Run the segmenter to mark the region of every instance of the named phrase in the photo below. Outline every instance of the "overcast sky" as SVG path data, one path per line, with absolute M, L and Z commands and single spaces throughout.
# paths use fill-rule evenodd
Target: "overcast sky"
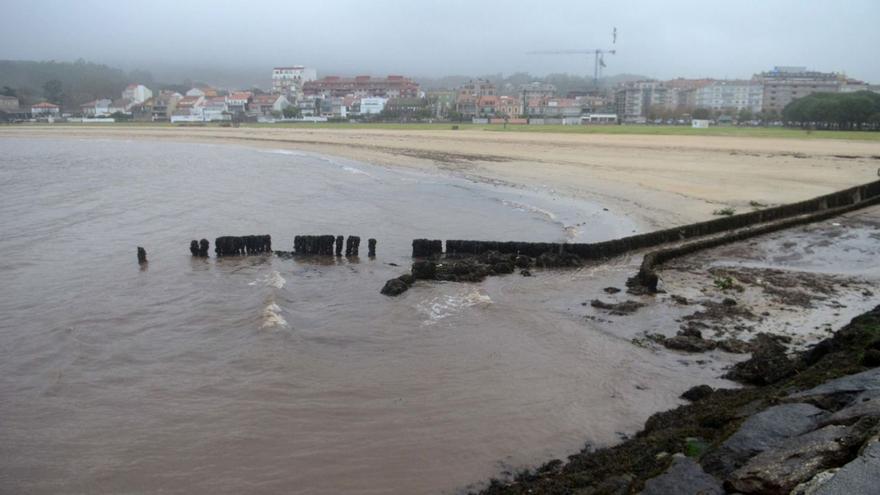
M 164 65 L 258 69 L 278 65 L 304 64 L 318 69 L 319 74 L 401 74 L 414 76 L 473 75 L 524 71 L 540 75 L 552 72 L 592 74 L 592 62 L 585 56 L 559 55 L 528 55 L 528 51 L 582 48 L 617 48 L 618 54 L 607 58 L 606 74 L 633 73 L 659 78 L 688 77 L 745 78 L 776 65 L 803 65 L 816 70 L 844 72 L 853 77 L 880 83 L 880 28 L 880 0 L 680 0 L 647 1 L 541 0 L 439 0 L 259 0 L 237 1 L 211 0 L 3 0 L 0 4 L 0 59 L 74 60 L 80 58 L 129 69 L 141 68 L 159 73 Z M 618 42 L 612 46 L 612 28 L 618 27 Z

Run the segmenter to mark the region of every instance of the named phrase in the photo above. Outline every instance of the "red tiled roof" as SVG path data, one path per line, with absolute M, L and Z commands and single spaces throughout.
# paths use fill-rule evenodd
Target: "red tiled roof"
M 258 95 L 254 96 L 253 101 L 255 104 L 268 105 L 274 104 L 280 96 L 278 95 L 274 95 L 268 94 L 270 95 Z
M 48 102 L 42 102 L 32 106 L 32 108 L 59 108 L 59 106 Z

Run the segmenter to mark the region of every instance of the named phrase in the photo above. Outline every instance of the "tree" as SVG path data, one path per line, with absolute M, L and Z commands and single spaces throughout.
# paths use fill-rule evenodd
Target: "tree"
M 301 115 L 301 111 L 299 107 L 293 106 L 289 106 L 283 109 L 282 114 L 285 118 L 299 118 Z
M 42 87 L 44 96 L 50 103 L 61 104 L 64 95 L 63 92 L 63 87 L 61 81 L 55 79 L 44 82 Z
M 740 123 L 749 121 L 753 120 L 754 116 L 753 112 L 748 108 L 743 108 L 738 112 L 737 119 Z
M 447 115 L 448 120 L 456 122 L 458 122 L 462 121 L 464 117 L 463 116 L 460 112 L 454 110 L 450 110 Z
M 694 119 L 705 120 L 711 118 L 711 110 L 704 108 L 696 108 L 693 112 L 692 116 Z
M 0 90 L 0 95 L 6 96 L 15 97 L 17 96 L 16 91 L 15 89 L 8 86 L 3 86 L 2 90 Z
M 111 119 L 112 118 L 117 122 L 125 122 L 131 120 L 131 115 L 129 114 L 124 113 L 120 111 L 117 111 L 110 115 Z
M 828 129 L 843 129 L 862 128 L 863 124 L 871 122 L 871 116 L 880 111 L 880 95 L 864 91 L 852 93 L 816 93 L 791 101 L 783 110 L 783 117 L 787 123 L 807 127 L 813 126 Z

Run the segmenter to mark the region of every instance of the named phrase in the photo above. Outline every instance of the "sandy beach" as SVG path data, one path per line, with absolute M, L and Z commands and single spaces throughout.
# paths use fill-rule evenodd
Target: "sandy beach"
M 106 127 L 0 127 L 0 137 L 43 137 L 137 139 L 232 143 L 271 148 L 307 150 L 394 167 L 409 167 L 451 173 L 475 180 L 520 186 L 599 202 L 644 224 L 646 228 L 664 227 L 711 218 L 713 210 L 728 206 L 747 212 L 751 201 L 767 204 L 779 204 L 801 200 L 875 179 L 880 161 L 880 142 L 815 139 L 629 135 L 583 135 L 472 130 L 442 131 L 367 129 L 288 128 Z

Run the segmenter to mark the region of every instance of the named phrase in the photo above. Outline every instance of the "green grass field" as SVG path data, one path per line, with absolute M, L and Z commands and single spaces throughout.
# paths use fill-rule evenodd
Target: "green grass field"
M 799 129 L 776 127 L 769 128 L 759 127 L 711 127 L 707 129 L 695 129 L 688 126 L 618 125 L 508 125 L 506 128 L 502 125 L 457 124 L 443 123 L 422 124 L 378 123 L 288 123 L 258 124 L 241 124 L 244 128 L 347 129 L 357 130 L 366 129 L 451 131 L 454 124 L 461 130 L 478 130 L 490 132 L 539 133 L 579 134 L 705 136 L 717 136 L 810 139 L 834 139 L 880 141 L 880 132 L 864 131 L 807 131 Z M 26 126 L 86 126 L 90 127 L 111 126 L 128 126 L 133 127 L 148 126 L 177 127 L 169 123 L 130 123 L 96 124 L 60 123 L 58 124 L 18 124 Z M 220 127 L 220 124 L 210 124 L 205 127 Z
M 481 130 L 491 132 L 557 133 L 568 134 L 615 134 L 640 135 L 720 136 L 786 138 L 868 140 L 880 141 L 880 132 L 856 131 L 807 131 L 793 128 L 773 127 L 711 127 L 707 129 L 695 129 L 687 126 L 609 125 L 508 125 L 505 129 L 504 125 L 454 124 L 445 123 L 425 124 L 363 123 L 305 123 L 289 124 L 280 123 L 276 124 L 245 124 L 246 127 L 279 127 L 345 129 L 433 130 L 431 131 L 451 130 L 453 125 L 457 125 L 462 130 Z

